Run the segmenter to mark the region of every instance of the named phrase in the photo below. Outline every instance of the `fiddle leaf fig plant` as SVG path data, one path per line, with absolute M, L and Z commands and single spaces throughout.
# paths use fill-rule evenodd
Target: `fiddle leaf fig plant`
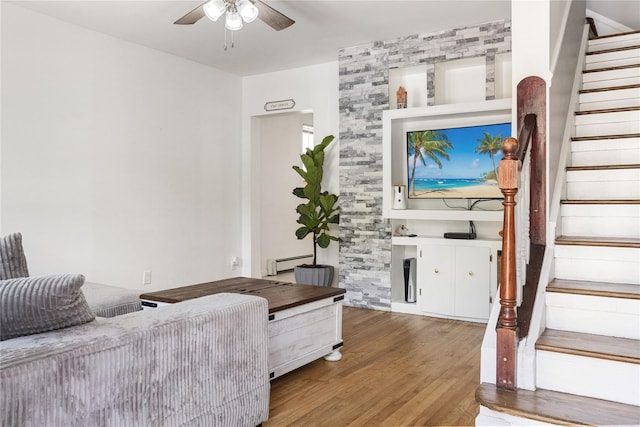
M 313 266 L 317 266 L 317 247 L 327 248 L 332 241 L 338 241 L 339 238 L 330 234 L 330 224 L 339 224 L 339 207 L 337 206 L 338 196 L 326 191 L 322 191 L 321 184 L 323 176 L 323 166 L 326 148 L 334 139 L 334 135 L 328 135 L 321 142 L 312 149 L 307 149 L 300 157 L 304 167 L 293 166 L 294 170 L 301 176 L 305 183 L 304 187 L 298 187 L 293 190 L 294 195 L 307 201 L 298 205 L 296 210 L 299 215 L 297 223 L 301 225 L 296 231 L 297 238 L 302 239 L 311 234 L 313 238 Z

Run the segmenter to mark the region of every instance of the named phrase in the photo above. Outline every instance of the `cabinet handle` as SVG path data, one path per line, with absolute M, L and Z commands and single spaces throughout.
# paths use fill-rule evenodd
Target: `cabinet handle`
M 470 276 L 474 276 L 474 272 L 473 271 L 469 271 L 468 274 Z
M 438 274 L 439 272 L 439 270 L 438 269 L 434 269 L 434 273 Z

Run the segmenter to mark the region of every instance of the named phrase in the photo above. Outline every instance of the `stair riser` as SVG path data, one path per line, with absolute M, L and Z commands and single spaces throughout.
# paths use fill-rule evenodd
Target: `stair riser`
M 609 141 L 599 141 L 599 145 L 590 144 L 595 141 L 574 141 L 572 144 L 572 149 L 571 166 L 596 166 L 640 164 L 640 141 L 630 139 L 629 141 L 625 141 L 618 143 L 612 143 Z
M 636 122 L 640 121 L 640 110 L 634 110 L 630 111 L 626 111 L 602 113 L 584 114 L 576 115 L 575 122 L 575 126 L 580 126 L 598 124 L 598 125 L 603 124 L 607 125 L 610 124 L 620 124 L 628 122 Z
M 625 134 L 640 133 L 640 121 L 625 121 L 627 122 L 613 123 L 606 123 L 584 124 L 575 127 L 575 136 L 580 137 L 594 136 L 620 134 Z
M 584 111 L 600 109 L 615 108 L 637 107 L 640 106 L 640 98 L 630 98 L 626 99 L 608 101 L 588 102 L 584 102 L 580 104 L 579 111 Z
M 586 136 L 591 136 L 640 133 L 640 110 L 605 113 L 583 114 L 575 116 L 575 136 L 579 137 Z
M 475 420 L 475 427 L 495 427 L 500 426 L 504 427 L 511 426 L 517 427 L 530 426 L 545 426 L 554 427 L 558 424 L 552 424 L 539 421 L 528 418 L 518 417 L 502 412 L 494 411 L 485 407 L 481 406 L 480 407 L 479 413 Z
M 640 388 L 637 381 L 640 377 L 640 365 L 565 354 L 538 350 L 536 364 L 536 387 L 579 395 L 614 401 L 634 405 L 640 405 Z
M 579 111 L 585 111 L 606 108 L 614 108 L 631 107 L 640 105 L 640 88 L 630 88 L 632 89 L 611 90 L 599 92 L 585 93 L 579 95 Z
M 596 79 L 589 81 L 583 80 L 583 83 L 581 89 L 596 89 L 608 87 L 615 86 L 631 85 L 640 84 L 640 76 L 631 76 L 633 77 L 628 77 L 612 78 L 600 80 Z M 601 74 L 599 73 L 593 73 L 596 74 Z
M 551 292 L 546 292 L 546 326 L 551 329 L 635 339 L 640 339 L 640 300 L 635 300 Z
M 587 83 L 601 81 L 607 81 L 611 83 L 607 86 L 619 86 L 629 84 L 625 83 L 616 84 L 616 82 L 622 79 L 635 78 L 640 77 L 640 67 L 630 67 L 630 68 L 607 70 L 592 72 L 584 72 L 582 76 L 582 82 Z
M 640 34 L 631 34 L 627 35 L 590 40 L 588 44 L 587 52 L 593 52 L 602 50 L 640 45 Z
M 640 49 L 632 49 L 617 51 L 602 53 L 597 53 L 586 55 L 585 64 L 593 64 L 595 63 L 600 64 L 597 68 L 609 66 L 617 66 L 616 61 L 625 60 L 631 60 L 633 64 L 637 64 L 639 62 L 640 54 Z
M 609 61 L 599 62 L 594 61 L 585 63 L 584 70 L 590 70 L 602 68 L 607 67 L 613 67 L 629 65 L 636 65 L 640 63 L 640 59 L 636 57 L 626 57 L 618 59 Z
M 638 275 L 640 264 L 636 263 L 628 263 L 615 261 L 595 260 L 564 258 L 560 259 L 556 258 L 555 263 L 556 278 L 572 280 L 599 281 L 613 283 L 621 283 L 640 284 L 640 279 Z
M 570 171 L 568 171 L 566 176 L 567 182 L 566 186 L 567 190 L 567 198 L 575 200 L 599 200 L 614 199 L 631 200 L 640 198 L 640 169 L 623 169 L 621 170 Z
M 617 283 L 640 284 L 640 249 L 636 248 L 603 247 L 560 245 L 556 244 L 555 249 L 555 275 L 557 279 L 597 281 L 609 283 Z
M 605 237 L 635 238 L 640 240 L 640 218 L 636 217 L 588 217 L 562 216 L 562 234 L 566 236 Z
M 577 153 L 588 152 L 599 152 L 613 150 L 640 150 L 640 138 L 618 138 L 614 139 L 607 139 L 585 140 L 572 141 L 571 146 L 572 156 Z M 625 164 L 633 164 L 633 162 L 628 162 Z
M 625 69 L 594 72 L 583 73 L 582 82 L 582 89 L 591 89 L 625 85 L 640 84 L 640 67 L 634 67 Z
M 576 152 L 572 154 L 572 166 L 598 166 L 615 165 L 636 164 L 640 163 L 640 150 L 636 149 L 616 149 L 618 150 L 602 151 L 592 151 Z
M 604 91 L 584 93 L 579 94 L 579 103 L 590 102 L 606 101 L 617 100 L 623 100 L 629 98 L 640 98 L 640 88 L 636 87 L 620 89 L 612 89 Z
M 629 200 L 635 200 L 640 198 L 640 181 L 622 183 L 611 185 L 611 183 L 594 181 L 592 182 L 586 181 L 582 182 L 567 183 L 567 198 L 574 200 L 606 200 L 610 199 Z

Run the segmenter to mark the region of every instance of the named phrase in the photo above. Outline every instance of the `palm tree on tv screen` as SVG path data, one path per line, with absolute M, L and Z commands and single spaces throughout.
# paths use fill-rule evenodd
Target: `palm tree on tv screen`
M 501 134 L 494 136 L 487 132 L 484 132 L 484 136 L 476 140 L 481 143 L 475 148 L 475 152 L 479 154 L 488 154 L 492 160 L 494 175 L 495 179 L 497 180 L 497 170 L 495 162 L 495 155 L 501 150 L 502 146 L 502 141 L 503 139 Z
M 411 174 L 409 183 L 411 195 L 415 196 L 415 172 L 418 159 L 426 166 L 425 156 L 433 160 L 442 169 L 442 164 L 440 158 L 450 160 L 447 150 L 453 150 L 454 148 L 452 143 L 448 141 L 447 135 L 439 131 L 428 130 L 419 132 L 411 132 L 408 136 L 408 142 L 409 156 L 413 155 L 413 161 Z

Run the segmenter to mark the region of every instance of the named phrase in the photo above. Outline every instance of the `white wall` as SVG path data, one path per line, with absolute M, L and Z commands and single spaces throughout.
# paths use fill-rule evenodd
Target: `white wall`
M 259 276 L 261 271 L 260 260 L 260 224 L 261 206 L 259 189 L 261 178 L 267 178 L 260 171 L 260 120 L 265 116 L 282 112 L 267 113 L 264 108 L 265 102 L 292 99 L 297 103 L 292 111 L 313 112 L 316 140 L 332 133 L 337 138 L 326 151 L 324 186 L 330 192 L 339 193 L 338 172 L 339 162 L 338 107 L 338 62 L 331 62 L 322 64 L 283 71 L 246 77 L 243 79 L 242 150 L 243 163 L 242 192 L 243 271 L 244 275 L 255 277 Z M 327 248 L 319 251 L 318 262 L 338 266 L 338 245 L 334 243 Z
M 585 15 L 586 5 L 584 0 L 575 0 L 571 2 L 551 2 L 550 17 L 551 26 L 550 41 L 553 48 L 550 52 L 552 78 L 550 83 L 548 103 L 549 118 L 548 149 L 547 153 L 549 173 L 548 187 L 549 195 L 553 191 L 558 170 L 558 166 L 567 116 L 577 64 L 583 58 L 578 58 L 584 26 L 586 24 Z M 552 201 L 550 196 L 548 201 L 548 205 Z
M 21 230 L 30 270 L 33 275 L 63 272 L 83 272 L 88 280 L 126 287 L 140 287 L 143 270 L 152 270 L 152 290 L 232 276 L 229 259 L 241 252 L 240 225 L 240 78 L 185 60 L 97 33 L 2 2 L 2 87 L 1 234 Z
M 517 0 L 512 2 L 512 67 L 513 89 L 512 105 L 513 123 L 517 121 L 517 85 L 520 81 L 529 76 L 537 76 L 545 80 L 547 84 L 547 96 L 546 115 L 549 116 L 549 85 L 551 80 L 550 63 L 550 6 L 551 0 Z M 547 157 L 547 171 L 546 182 L 549 183 L 548 155 Z M 549 137 L 549 120 L 547 120 L 546 133 Z M 545 215 L 548 219 L 549 207 L 547 202 Z M 549 200 L 550 189 L 547 185 L 547 200 Z
M 302 201 L 291 193 L 293 188 L 304 185 L 301 177 L 292 169 L 292 165 L 301 165 L 300 156 L 302 144 L 302 124 L 313 125 L 313 114 L 288 113 L 268 116 L 260 118 L 261 164 L 260 196 L 261 208 L 261 275 L 266 275 L 266 260 L 312 254 L 313 250 L 311 239 L 298 240 L 295 235 L 295 231 L 300 225 L 296 223 L 298 216 L 295 208 Z

